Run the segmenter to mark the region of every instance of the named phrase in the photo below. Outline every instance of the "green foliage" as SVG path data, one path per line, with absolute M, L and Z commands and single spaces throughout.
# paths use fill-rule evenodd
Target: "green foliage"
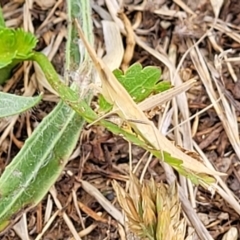
M 95 122 L 100 125 L 104 127 L 113 133 L 119 135 L 123 137 L 130 142 L 143 148 L 152 153 L 152 154 L 160 159 L 164 159 L 164 161 L 172 166 L 182 174 L 187 177 L 191 178 L 195 183 L 199 183 L 204 182 L 205 175 L 197 174 L 190 172 L 182 166 L 182 160 L 173 157 L 168 153 L 164 151 L 160 152 L 154 149 L 146 142 L 142 138 L 142 137 L 128 131 L 113 123 L 103 119 L 98 121 L 98 116 L 91 108 L 84 99 L 79 99 L 78 93 L 70 88 L 62 82 L 60 80 L 54 69 L 51 64 L 43 54 L 39 53 L 35 53 L 31 59 L 37 62 L 44 72 L 48 81 L 51 85 L 58 93 L 64 102 L 72 108 L 89 123 Z M 213 178 L 210 179 L 213 180 Z
M 6 117 L 18 114 L 30 109 L 36 105 L 41 101 L 41 95 L 36 97 L 24 97 L 11 94 L 8 93 L 0 92 L 0 118 Z
M 5 23 L 2 10 L 0 5 L 0 27 L 5 27 L 6 26 Z
M 182 161 L 173 157 L 168 153 L 164 151 L 160 152 L 153 148 L 144 138 L 109 121 L 102 119 L 90 108 L 91 95 L 88 94 L 84 99 L 79 99 L 79 94 L 74 84 L 70 87 L 59 79 L 58 75 L 52 65 L 44 54 L 32 51 L 38 42 L 34 35 L 27 33 L 20 29 L 16 30 L 0 27 L 0 84 L 4 82 L 8 78 L 13 67 L 17 64 L 25 60 L 32 60 L 37 62 L 44 73 L 46 78 L 55 91 L 58 93 L 62 100 L 57 106 L 39 125 L 25 143 L 23 148 L 6 168 L 0 179 L 0 231 L 4 229 L 11 221 L 12 216 L 19 213 L 22 209 L 34 206 L 43 198 L 49 189 L 56 181 L 64 167 L 78 140 L 79 135 L 85 122 L 91 123 L 95 121 L 113 133 L 121 136 L 127 140 L 145 149 L 161 160 L 162 159 L 196 183 L 204 181 L 205 175 L 198 175 L 185 170 L 182 165 Z M 170 88 L 170 84 L 166 82 L 159 82 L 161 74 L 160 70 L 155 67 L 148 67 L 144 68 L 139 64 L 133 64 L 124 75 L 120 70 L 115 70 L 115 75 L 136 102 L 140 102 L 153 93 L 161 92 Z M 67 69 L 71 71 L 73 67 L 78 66 L 81 74 L 89 74 L 88 79 L 93 76 L 93 71 L 92 63 L 87 54 L 79 53 L 75 42 L 76 30 L 70 22 L 69 35 L 66 56 L 66 61 Z M 70 17 L 76 17 L 77 12 L 74 10 L 76 6 L 81 9 L 77 18 L 80 19 L 85 33 L 88 38 L 89 42 L 93 42 L 90 3 L 88 0 L 77 0 L 68 2 Z M 0 94 L 0 102 L 1 106 L 7 103 L 13 110 L 6 113 L 6 111 L 0 111 L 0 116 L 12 115 L 23 111 L 35 105 L 40 101 L 40 97 L 30 98 Z M 105 103 L 102 97 L 100 97 L 100 107 L 106 111 L 109 111 L 111 106 Z M 15 101 L 18 101 L 18 106 L 14 107 Z
M 106 113 L 112 110 L 113 106 L 105 100 L 104 96 L 101 94 L 99 94 L 98 99 L 98 101 L 100 112 Z
M 26 32 L 21 29 L 17 29 L 17 30 L 6 28 L 0 27 L 0 84 L 3 84 L 9 77 L 12 70 L 18 63 L 28 59 L 33 55 L 32 49 L 36 46 L 37 41 L 36 37 L 32 34 Z
M 20 59 L 21 61 L 26 59 L 30 59 L 28 58 L 33 55 L 33 51 L 32 51 L 35 47 L 37 43 L 37 39 L 33 34 L 26 32 L 22 29 L 18 29 L 14 31 L 14 38 L 17 40 L 13 43 L 12 47 L 16 52 L 16 59 Z
M 24 209 L 30 208 L 34 206 L 45 196 L 49 189 L 56 181 L 60 175 L 78 141 L 80 133 L 85 122 L 83 118 L 61 100 L 53 111 L 45 117 L 25 143 L 23 147 L 6 168 L 3 173 L 0 179 L 0 232 L 15 221 Z M 0 60 L 2 69 L 0 71 L 8 69 L 8 74 L 10 74 L 11 68 L 16 62 L 20 62 L 24 60 L 31 60 L 36 53 L 33 50 L 36 43 L 36 39 L 32 34 L 19 30 L 6 29 L 1 32 L 6 33 L 0 41 L 0 43 L 4 43 L 8 44 L 5 49 L 0 45 Z M 82 4 L 81 14 L 83 15 L 81 19 L 85 27 L 84 32 L 92 31 L 92 25 L 91 20 L 86 20 L 86 16 L 91 16 L 90 7 L 90 1 L 77 0 L 75 1 L 69 1 L 69 8 L 74 8 L 76 3 Z M 81 63 L 76 59 L 77 54 L 70 51 L 71 45 L 74 41 L 70 35 L 68 39 L 67 50 L 67 65 L 71 71 L 71 66 L 75 66 Z M 1 99 L 2 104 L 9 103 L 9 109 L 14 105 L 13 100 L 17 101 L 21 101 L 21 108 L 26 108 L 30 100 L 19 96 L 9 95 Z M 46 61 L 46 65 L 51 67 L 47 70 L 43 67 L 49 80 L 52 76 L 58 79 L 58 75 L 45 55 L 40 53 L 43 66 Z M 78 101 L 78 93 L 65 85 L 60 81 L 68 90 L 66 97 L 69 101 L 75 100 Z M 88 106 L 91 96 L 87 95 L 82 106 Z M 92 75 L 91 64 L 89 61 L 87 72 Z M 40 99 L 34 98 L 36 104 Z M 93 40 L 89 37 L 89 41 Z
M 136 103 L 138 103 L 142 101 L 147 98 L 150 94 L 164 91 L 170 89 L 171 86 L 169 82 L 159 82 L 159 80 L 161 76 L 161 71 L 158 67 L 150 66 L 143 68 L 140 63 L 136 63 L 134 64 L 128 68 L 125 74 L 120 70 L 119 69 L 114 71 L 114 74 L 119 81 L 125 88 L 131 96 Z
M 59 80 L 51 64 L 47 60 L 45 56 L 40 53 L 36 53 L 33 57 L 33 60 L 37 61 L 41 67 L 44 71 L 49 82 L 52 86 L 59 94 L 65 103 L 66 103 L 70 106 L 89 123 L 96 121 L 99 125 L 103 126 L 110 131 L 116 135 L 119 135 L 123 137 L 134 144 L 143 148 L 152 153 L 152 154 L 160 159 L 164 159 L 164 161 L 180 172 L 180 173 L 194 181 L 197 184 L 201 183 L 207 175 L 201 175 L 193 173 L 188 172 L 187 170 L 182 167 L 182 160 L 173 157 L 168 153 L 164 151 L 160 152 L 154 149 L 147 143 L 134 133 L 128 131 L 113 123 L 103 119 L 98 121 L 98 116 L 91 108 L 86 102 L 85 100 L 79 99 L 78 95 L 76 92 L 69 88 Z M 207 179 L 212 182 L 213 178 L 212 178 Z
M 0 68 L 3 68 L 15 61 L 17 60 L 21 60 L 22 61 L 29 58 L 29 57 L 33 55 L 32 49 L 36 46 L 37 41 L 36 37 L 32 34 L 28 33 L 21 29 L 13 30 L 15 29 L 4 28 L 0 28 Z
M 43 198 L 49 189 L 55 182 L 61 173 L 78 140 L 79 135 L 84 123 L 83 119 L 66 105 L 61 101 L 54 110 L 44 118 L 32 135 L 28 138 L 23 147 L 17 155 L 6 168 L 0 179 L 0 231 L 10 222 L 11 216 L 15 214 L 22 209 L 27 207 L 34 206 Z
M 10 76 L 12 69 L 20 62 L 27 59 L 33 55 L 33 48 L 36 46 L 37 40 L 35 36 L 20 29 L 16 30 L 2 27 L 0 27 L 0 84 L 3 84 Z M 13 115 L 18 114 L 26 110 L 31 108 L 36 105 L 40 101 L 41 97 L 33 97 L 35 98 L 17 96 L 10 94 L 4 93 L 0 93 L 0 117 L 4 117 Z
M 128 92 L 135 102 L 138 103 L 142 101 L 147 98 L 150 94 L 154 94 L 165 91 L 171 88 L 170 82 L 164 81 L 159 81 L 161 75 L 161 71 L 158 67 L 150 66 L 143 68 L 140 63 L 135 63 L 127 69 L 126 73 L 124 73 L 119 69 L 117 69 L 113 72 L 115 76 Z M 99 101 L 100 110 L 107 112 L 111 110 L 110 104 L 105 100 L 103 96 L 100 96 Z

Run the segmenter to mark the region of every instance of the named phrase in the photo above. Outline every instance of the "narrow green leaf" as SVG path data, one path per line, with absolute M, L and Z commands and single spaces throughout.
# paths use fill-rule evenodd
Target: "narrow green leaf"
M 20 216 L 22 211 L 36 205 L 45 195 L 49 189 L 55 182 L 61 173 L 66 163 L 78 140 L 82 128 L 85 122 L 75 111 L 61 101 L 51 113 L 47 115 L 28 139 L 19 153 L 6 168 L 0 179 L 0 231 L 4 229 L 16 220 L 18 215 Z M 8 33 L 20 34 L 18 45 L 22 46 L 22 51 L 11 51 L 9 45 L 14 46 L 15 42 L 9 43 L 8 47 L 4 50 L 1 44 L 1 37 L 0 40 L 0 62 L 5 53 L 10 53 L 11 57 L 9 61 L 14 58 L 18 58 L 30 60 L 33 54 L 32 49 L 27 49 L 25 45 L 21 45 L 23 41 L 32 46 L 35 41 L 28 38 L 27 35 L 21 35 L 20 30 L 18 33 L 13 31 L 5 31 Z M 69 7 L 76 8 L 75 4 L 82 6 L 79 14 L 79 18 L 84 26 L 83 28 L 85 33 L 92 32 L 91 13 L 90 2 L 87 0 L 66 1 L 70 4 Z M 59 90 L 61 94 L 65 96 L 65 102 L 72 101 L 78 102 L 78 93 L 73 90 L 74 86 L 66 92 L 65 85 L 60 81 L 56 81 L 54 87 Z M 48 59 L 44 56 L 40 54 L 42 61 L 40 65 L 51 83 L 51 77 L 58 79 L 58 76 Z M 68 54 L 69 50 L 68 43 L 66 56 L 71 56 L 68 60 L 67 66 L 73 66 L 80 63 L 75 58 L 76 54 L 72 53 Z M 81 109 L 84 113 L 91 99 L 91 95 L 88 94 L 82 102 L 80 102 Z M 87 68 L 85 73 L 89 79 L 93 75 L 91 62 L 86 63 Z M 95 113 L 91 111 L 87 115 L 91 120 Z M 70 35 L 67 42 L 75 41 Z M 1 66 L 6 66 L 6 61 L 4 62 Z M 92 33 L 88 38 L 91 40 Z M 25 55 L 28 50 L 31 51 Z
M 0 118 L 14 115 L 19 114 L 25 111 L 30 109 L 36 105 L 41 101 L 41 95 L 36 97 L 27 97 L 19 96 L 12 94 L 1 92 L 0 93 Z
M 107 113 L 108 112 L 112 110 L 113 106 L 105 100 L 105 99 L 102 94 L 99 94 L 98 99 L 99 108 L 99 112 Z
M 11 62 L 10 64 L 3 68 L 0 68 L 0 85 L 1 85 L 7 80 L 11 77 L 11 73 L 14 66 Z
M 138 146 L 143 148 L 151 153 L 156 157 L 161 160 L 162 159 L 164 159 L 164 163 L 165 162 L 171 166 L 181 174 L 186 177 L 190 179 L 194 184 L 198 185 L 202 183 L 210 184 L 211 183 L 216 182 L 214 178 L 207 175 L 208 174 L 203 174 L 191 172 L 185 169 L 182 165 L 183 161 L 179 159 L 172 157 L 168 152 L 164 151 L 159 151 L 152 148 L 143 140 L 139 138 L 140 137 L 134 134 L 135 133 L 128 132 L 115 124 L 111 122 L 104 120 L 100 120 L 100 121 L 96 123 L 102 126 L 103 126 L 110 131 L 116 135 L 120 135 L 121 136 L 128 141 Z M 78 112 L 77 108 L 76 111 Z
M 6 26 L 5 23 L 3 13 L 1 6 L 0 7 L 0 27 L 5 27 Z
M 62 102 L 46 117 L 45 117 L 41 123 L 29 138 L 28 138 L 23 147 L 17 155 L 6 168 L 1 177 L 0 182 L 0 232 L 11 220 L 11 216 L 15 214 L 22 209 L 34 206 L 41 200 L 52 185 L 58 178 L 75 146 L 84 123 L 83 119 L 78 115 L 69 107 Z
M 87 102 L 86 99 L 80 99 L 79 94 L 76 90 L 70 88 L 59 79 L 57 74 L 51 63 L 50 63 L 45 55 L 41 53 L 35 52 L 31 59 L 37 62 L 45 74 L 46 78 L 55 91 L 59 94 L 63 101 L 73 108 L 76 111 L 87 121 L 90 122 L 95 121 L 98 117 L 98 116 L 91 108 Z
M 0 69 L 3 68 L 12 63 L 13 59 L 16 57 L 17 51 L 15 47 L 15 42 L 16 40 L 14 38 L 14 31 L 7 28 L 0 28 Z

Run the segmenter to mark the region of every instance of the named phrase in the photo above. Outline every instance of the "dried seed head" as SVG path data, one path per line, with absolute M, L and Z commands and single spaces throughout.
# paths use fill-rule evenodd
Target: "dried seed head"
M 136 208 L 135 207 L 133 200 L 129 195 L 129 194 L 125 192 L 123 188 L 114 180 L 112 184 L 117 196 L 118 201 L 120 205 L 123 209 L 128 219 L 130 218 L 134 221 L 137 222 L 141 221 L 140 216 Z
M 177 186 L 174 184 L 170 186 L 163 184 L 158 184 L 152 179 L 141 184 L 137 178 L 131 174 L 130 179 L 129 194 L 115 181 L 113 181 L 113 187 L 116 193 L 119 203 L 125 212 L 129 229 L 139 237 L 142 239 L 171 240 L 183 240 L 184 238 L 186 225 L 184 219 L 180 220 L 181 209 L 178 196 Z
M 141 184 L 140 184 L 138 179 L 132 174 L 130 174 L 129 185 L 129 194 L 133 201 L 135 208 L 140 211 L 141 203 L 142 199 L 141 198 Z

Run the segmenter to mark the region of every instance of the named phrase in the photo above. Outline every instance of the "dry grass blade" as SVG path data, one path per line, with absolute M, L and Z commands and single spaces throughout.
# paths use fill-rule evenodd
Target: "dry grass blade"
M 46 231 L 47 233 L 47 231 L 51 226 L 51 225 L 57 217 L 59 215 L 60 211 L 61 210 L 57 210 L 51 217 L 47 222 L 43 229 L 42 230 L 40 234 L 38 234 L 38 235 L 35 239 L 35 240 L 39 240 L 42 239 L 43 236 Z
M 105 44 L 106 48 L 106 54 L 103 58 L 104 63 L 108 65 L 111 70 L 114 70 L 119 67 L 122 61 L 124 53 L 124 50 L 121 35 L 118 27 L 116 23 L 109 21 L 104 20 L 102 23 L 104 39 Z
M 178 197 L 178 192 L 175 185 L 169 186 L 162 184 L 158 184 L 152 179 L 141 184 L 137 178 L 131 174 L 130 179 L 129 193 L 126 193 L 120 185 L 115 181 L 113 181 L 113 186 L 117 195 L 118 201 L 125 213 L 127 218 L 127 223 L 131 231 L 137 235 L 137 236 L 154 240 L 183 240 L 184 238 L 186 225 L 184 219 L 180 220 L 180 215 L 181 209 Z
M 14 230 L 17 234 L 22 240 L 30 240 L 27 227 L 27 222 L 26 213 L 24 213 L 19 222 L 15 224 L 13 228 Z
M 135 44 L 134 33 L 133 29 L 131 25 L 131 23 L 127 17 L 123 12 L 120 12 L 119 15 L 124 24 L 127 35 L 126 36 L 126 48 L 123 59 L 122 64 L 122 70 L 125 72 L 129 66 L 131 61 L 134 54 Z
M 81 180 L 81 184 L 84 190 L 87 192 L 96 199 L 107 212 L 115 219 L 120 223 L 123 225 L 124 225 L 124 220 L 122 215 L 121 212 L 116 209 L 105 197 L 101 194 L 99 190 L 89 183 L 85 181 Z
M 84 204 L 82 202 L 78 201 L 78 205 L 81 210 L 86 213 L 86 214 L 94 219 L 99 222 L 108 223 L 108 220 L 102 217 L 95 212 L 90 208 Z
M 231 227 L 228 231 L 223 237 L 222 240 L 237 240 L 239 235 L 238 236 L 238 232 L 237 228 L 233 227 Z
M 82 40 L 94 63 L 97 70 L 102 81 L 102 86 L 103 94 L 108 102 L 112 103 L 116 108 L 121 118 L 125 120 L 130 119 L 134 121 L 128 122 L 134 130 L 141 136 L 155 149 L 168 152 L 172 157 L 182 160 L 184 168 L 197 173 L 203 173 L 211 175 L 226 175 L 209 169 L 192 157 L 188 155 L 175 146 L 167 139 L 163 136 L 155 126 L 145 115 L 142 111 L 133 100 L 128 93 L 124 88 L 118 81 L 108 67 L 104 64 L 102 60 L 98 58 L 96 54 L 86 40 L 79 24 L 75 23 L 78 25 L 79 35 Z M 142 124 L 143 121 L 146 124 Z
M 68 215 L 64 212 L 63 213 L 63 218 L 65 222 L 72 234 L 76 240 L 81 240 L 81 239 L 72 222 Z M 50 190 L 50 192 L 58 209 L 60 210 L 64 209 L 63 208 L 58 198 L 57 197 L 57 192 L 55 188 L 56 187 L 52 187 Z
M 174 2 L 178 5 L 183 9 L 184 9 L 186 13 L 193 15 L 195 15 L 194 11 L 192 11 L 192 9 L 188 7 L 186 3 L 184 1 L 178 0 L 174 0 Z
M 191 57 L 194 64 L 200 76 L 207 91 L 211 101 L 219 117 L 220 118 L 225 130 L 234 149 L 238 156 L 239 158 L 240 156 L 240 142 L 238 134 L 238 131 L 236 131 L 236 127 L 234 128 L 232 127 L 236 125 L 235 118 L 236 120 L 235 114 L 229 109 L 231 109 L 228 105 L 226 100 L 220 89 L 219 90 L 219 95 L 221 96 L 222 102 L 225 106 L 225 109 L 223 109 L 221 104 L 217 101 L 218 97 L 215 91 L 214 90 L 212 80 L 210 74 L 210 70 L 206 63 L 197 46 L 196 49 L 191 51 Z M 213 72 L 213 67 L 211 67 L 211 70 L 213 79 L 218 87 L 220 86 L 216 77 L 220 77 L 217 72 L 218 71 Z M 190 47 L 194 44 L 189 40 L 187 43 L 189 48 Z M 227 109 L 228 110 L 226 115 L 225 113 Z
M 118 27 L 117 24 L 111 21 L 103 20 L 102 23 L 104 40 L 106 48 L 106 55 L 101 59 L 103 60 L 105 64 L 107 64 L 112 71 L 118 68 L 119 68 L 120 65 L 122 61 L 124 54 L 124 50 L 121 35 Z M 101 86 L 101 79 L 97 76 L 95 81 L 97 85 L 97 86 Z
M 219 77 L 216 71 L 213 66 L 207 65 L 206 61 L 200 52 L 199 48 L 196 45 L 195 49 L 192 49 L 190 53 L 192 60 L 199 75 L 207 91 L 209 97 L 221 121 L 229 139 L 236 153 L 239 157 L 240 152 L 238 131 L 236 127 L 237 122 L 236 121 L 235 113 L 231 111 L 229 104 L 222 93 L 221 89 L 219 87 L 219 83 L 215 76 Z M 218 192 L 232 207 L 236 212 L 240 213 L 240 206 L 229 189 L 227 188 L 225 183 L 219 178 L 219 182 L 223 188 L 217 187 L 216 188 Z M 212 78 L 213 78 L 219 92 L 217 95 L 214 90 Z M 190 48 L 193 44 L 189 39 L 187 43 Z M 221 97 L 221 104 L 217 100 L 219 94 Z M 211 166 L 206 157 L 205 164 Z M 211 71 L 211 76 L 210 74 Z
M 196 79 L 192 79 L 178 86 L 172 88 L 168 90 L 163 92 L 149 97 L 137 105 L 141 108 L 142 111 L 147 111 L 168 101 L 173 100 L 171 99 L 181 93 L 186 91 L 196 83 Z
M 210 0 L 211 4 L 213 8 L 214 13 L 216 18 L 218 18 L 220 11 L 220 10 L 222 6 L 224 1 L 222 0 Z

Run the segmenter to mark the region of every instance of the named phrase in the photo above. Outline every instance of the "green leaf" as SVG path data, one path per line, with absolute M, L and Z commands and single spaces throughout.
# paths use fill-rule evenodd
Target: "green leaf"
M 153 66 L 149 66 L 144 68 L 142 68 L 141 64 L 137 63 L 136 63 L 129 67 L 125 74 L 120 70 L 116 70 L 115 69 L 114 74 L 119 81 L 125 88 L 132 97 L 135 102 L 140 102 L 147 98 L 151 93 L 169 89 L 170 87 L 170 83 L 166 82 L 162 82 L 158 83 L 161 76 L 161 70 L 158 68 Z
M 102 94 L 99 94 L 98 99 L 99 108 L 99 112 L 103 112 L 105 113 L 111 111 L 113 107 L 113 105 L 112 105 L 106 101 Z
M 15 45 L 15 46 L 17 53 L 16 58 L 22 60 L 27 59 L 33 54 L 32 50 L 36 47 L 37 42 L 37 38 L 32 34 L 28 32 L 26 32 L 22 29 L 16 29 L 18 30 L 14 30 L 14 36 L 16 40 Z
M 149 145 L 138 137 L 136 134 L 129 132 L 121 128 L 115 124 L 111 122 L 105 120 L 101 120 L 96 124 L 103 126 L 114 134 L 116 135 L 120 135 L 121 136 L 128 141 L 140 147 L 141 147 L 150 152 L 156 157 L 159 159 L 164 159 L 164 161 L 178 171 L 179 173 L 188 178 L 195 184 L 198 185 L 204 182 L 205 183 L 209 184 L 215 182 L 214 178 L 209 176 L 206 174 L 199 174 L 188 171 L 182 166 L 183 161 L 179 159 L 173 157 L 168 153 L 165 151 L 158 151 L 149 147 Z
M 82 116 L 86 121 L 91 122 L 97 120 L 98 116 L 91 108 L 85 99 L 80 99 L 79 94 L 77 91 L 70 88 L 59 79 L 58 75 L 52 65 L 44 54 L 37 52 L 35 52 L 31 59 L 37 62 L 45 74 L 45 76 L 48 81 L 53 88 L 60 96 L 63 101 L 70 106 Z
M 0 28 L 0 68 L 7 67 L 5 66 L 9 65 L 16 56 L 17 52 L 15 48 L 14 30 L 13 30 L 6 28 Z
M 0 118 L 15 115 L 23 112 L 29 109 L 30 109 L 39 103 L 41 99 L 41 95 L 36 97 L 27 97 L 19 96 L 12 94 L 1 92 L 0 93 Z
M 57 106 L 48 116 L 47 115 L 29 138 L 28 138 L 23 147 L 17 155 L 8 166 L 7 166 L 0 179 L 0 231 L 10 224 L 12 215 L 17 213 L 22 209 L 28 208 L 36 205 L 45 195 L 49 189 L 55 182 L 61 173 L 68 160 L 68 159 L 74 148 L 79 137 L 80 132 L 84 124 L 84 120 L 70 108 L 62 102 L 57 105 Z
M 24 210 L 32 207 L 38 203 L 46 194 L 49 189 L 56 181 L 63 169 L 79 138 L 79 134 L 81 131 L 85 122 L 75 111 L 61 101 L 60 101 L 54 110 L 44 118 L 44 119 L 34 131 L 30 138 L 26 141 L 23 147 L 17 155 L 7 167 L 2 175 L 0 179 L 0 231 L 4 229 L 21 215 Z M 51 83 L 51 78 L 56 78 L 55 86 L 66 98 L 65 100 L 67 104 L 68 100 L 78 104 L 78 94 L 71 88 L 69 88 L 60 81 L 54 69 L 46 56 L 41 55 L 42 64 L 43 70 Z M 80 6 L 81 11 L 78 10 L 79 18 L 84 26 L 84 33 L 90 32 L 92 37 L 91 9 L 89 0 L 67 1 L 69 10 Z M 71 44 L 67 44 L 67 51 L 66 56 L 68 56 L 67 64 L 68 70 L 74 70 L 70 67 L 81 64 L 76 59 L 77 54 L 69 52 Z M 79 72 L 82 74 L 88 74 L 87 79 L 93 79 L 92 63 L 89 61 L 84 62 L 87 67 L 84 72 Z M 90 105 L 91 95 L 87 94 L 80 105 L 82 111 Z M 16 52 L 15 56 L 22 57 L 29 50 L 26 48 L 22 51 Z M 30 45 L 34 43 L 25 38 L 21 35 L 20 39 L 24 40 Z M 25 56 L 29 61 L 33 54 L 30 49 L 30 53 Z M 75 42 L 70 34 L 68 37 L 68 43 Z M 90 112 L 87 116 L 91 118 L 95 113 Z M 69 26 L 73 23 L 69 21 Z M 74 18 L 71 14 L 70 19 Z M 67 93 L 65 87 L 69 90 Z M 58 83 L 61 86 L 58 88 Z M 92 40 L 90 36 L 88 39 Z
M 135 102 L 138 103 L 142 101 L 147 98 L 150 94 L 154 93 L 154 94 L 165 91 L 171 88 L 171 84 L 167 81 L 163 81 L 159 82 L 161 75 L 161 71 L 158 67 L 150 66 L 143 68 L 140 63 L 135 63 L 127 69 L 125 75 L 121 70 L 117 69 L 113 72 L 115 76 L 128 92 Z M 101 111 L 107 112 L 111 110 L 111 104 L 106 101 L 100 94 L 98 103 Z
M 19 29 L 16 30 L 8 28 L 0 27 L 0 84 L 3 84 L 10 76 L 12 69 L 19 63 L 24 60 L 26 60 L 33 54 L 32 52 L 33 48 L 36 46 L 37 40 L 36 38 L 33 34 L 26 32 L 23 31 L 25 30 Z
M 27 59 L 33 54 L 32 51 L 33 49 L 36 45 L 37 41 L 36 37 L 32 34 L 27 32 L 23 32 L 25 31 L 21 29 L 13 30 L 15 29 L 4 28 L 0 28 L 0 68 L 6 67 L 7 65 L 11 64 L 15 60 L 17 62 L 16 60 L 22 60 L 20 61 Z
M 14 66 L 11 62 L 10 64 L 3 68 L 0 68 L 0 85 L 2 84 L 11 77 L 11 73 L 13 68 L 15 65 Z
M 172 87 L 170 82 L 168 81 L 162 81 L 160 82 L 154 86 L 153 91 L 154 95 L 155 94 L 162 92 L 163 92 L 170 89 Z
M 209 185 L 217 181 L 212 177 L 206 174 L 202 173 L 196 173 L 189 171 L 188 171 L 185 169 L 180 165 L 178 166 L 173 166 L 174 169 L 180 173 L 178 174 L 180 174 L 191 180 L 192 183 L 196 185 L 201 185 L 203 182 L 204 186 L 205 184 Z
M 5 27 L 5 23 L 3 14 L 1 6 L 0 7 L 0 27 Z

